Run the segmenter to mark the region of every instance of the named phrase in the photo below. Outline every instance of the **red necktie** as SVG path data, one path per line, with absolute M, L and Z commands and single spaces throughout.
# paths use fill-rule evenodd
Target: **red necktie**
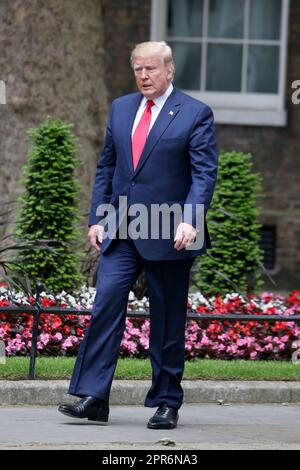
M 136 128 L 132 137 L 132 145 L 133 167 L 135 171 L 139 160 L 143 150 L 146 141 L 151 120 L 151 107 L 155 104 L 152 100 L 148 100 L 146 108 Z

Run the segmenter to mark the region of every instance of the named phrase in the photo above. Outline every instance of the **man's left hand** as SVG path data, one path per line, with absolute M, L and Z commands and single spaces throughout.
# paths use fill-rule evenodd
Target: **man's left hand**
M 177 229 L 175 238 L 174 239 L 175 243 L 174 248 L 179 251 L 180 250 L 186 248 L 186 247 L 192 245 L 195 240 L 195 239 L 197 232 L 195 228 L 191 225 L 186 223 L 180 223 Z

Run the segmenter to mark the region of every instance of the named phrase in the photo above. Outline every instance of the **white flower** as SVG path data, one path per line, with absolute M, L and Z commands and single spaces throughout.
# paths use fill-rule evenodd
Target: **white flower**
M 135 296 L 132 290 L 131 292 L 130 290 L 129 295 L 129 301 L 134 301 L 135 300 Z

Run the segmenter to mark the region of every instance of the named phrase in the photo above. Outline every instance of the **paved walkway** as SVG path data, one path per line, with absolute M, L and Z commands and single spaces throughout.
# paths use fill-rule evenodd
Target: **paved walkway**
M 180 410 L 179 423 L 177 429 L 157 431 L 147 429 L 146 424 L 156 409 L 146 408 L 142 406 L 111 406 L 109 425 L 104 426 L 84 420 L 79 420 L 66 417 L 57 412 L 57 407 L 49 406 L 4 406 L 0 407 L 0 449 L 147 449 L 169 450 L 174 449 L 300 449 L 300 406 L 296 404 L 283 405 L 277 404 L 236 404 L 232 405 L 202 404 L 184 404 Z M 175 442 L 175 447 L 166 447 L 156 442 L 163 438 L 169 438 Z

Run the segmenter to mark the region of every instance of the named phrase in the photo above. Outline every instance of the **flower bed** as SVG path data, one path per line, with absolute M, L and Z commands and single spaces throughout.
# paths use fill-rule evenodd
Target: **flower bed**
M 188 320 L 185 333 L 186 345 L 186 359 L 203 358 L 238 359 L 271 359 L 290 360 L 296 346 L 296 340 L 300 340 L 300 327 L 292 319 L 293 315 L 300 315 L 300 295 L 296 290 L 286 297 L 265 292 L 259 297 L 249 296 L 246 302 L 239 294 L 228 294 L 224 298 L 218 297 L 206 298 L 199 293 L 189 294 L 188 310 L 199 315 L 207 313 L 222 314 L 234 314 L 271 315 L 278 314 L 291 317 L 291 321 L 270 323 L 253 321 L 241 322 L 232 322 L 213 320 L 203 321 Z M 90 315 L 71 315 L 42 314 L 40 320 L 38 343 L 38 354 L 43 356 L 56 355 L 72 356 L 77 354 L 84 332 L 90 321 Z M 22 314 L 17 316 L 0 314 L 0 339 L 5 343 L 7 356 L 29 355 L 31 344 L 32 315 Z M 148 356 L 150 321 L 140 318 L 126 318 L 126 327 L 121 345 L 120 357 L 144 357 Z M 41 302 L 44 307 L 52 307 L 73 308 L 92 308 L 96 289 L 84 287 L 72 296 L 63 292 L 55 297 L 42 293 Z M 0 306 L 21 305 L 32 305 L 35 299 L 25 297 L 24 294 L 8 291 L 7 286 L 0 286 Z M 147 298 L 138 301 L 130 291 L 128 306 L 128 311 L 149 310 L 149 303 Z

